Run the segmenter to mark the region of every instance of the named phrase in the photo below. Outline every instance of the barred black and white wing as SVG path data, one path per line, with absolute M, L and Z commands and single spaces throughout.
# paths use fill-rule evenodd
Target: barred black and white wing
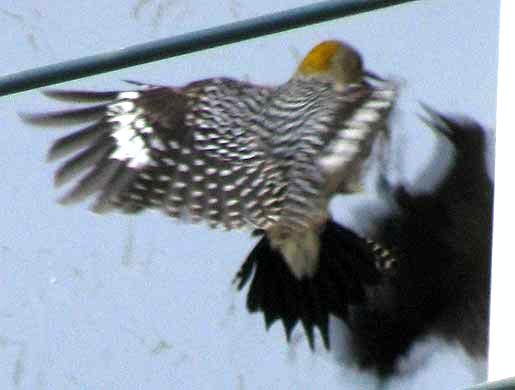
M 388 118 L 396 100 L 397 94 L 396 86 L 389 82 L 382 82 L 376 87 L 371 87 L 368 91 L 366 98 L 361 100 L 351 111 L 347 111 L 336 117 L 334 125 L 335 132 L 326 146 L 320 153 L 316 161 L 318 167 L 328 178 L 328 190 L 343 193 L 355 192 L 361 188 L 362 166 L 370 154 L 374 142 L 378 135 L 388 139 Z M 353 95 L 343 97 L 349 100 Z
M 101 213 L 116 208 L 132 213 L 147 208 L 159 208 L 172 217 L 189 217 L 193 222 L 206 219 L 212 227 L 220 224 L 228 228 L 239 228 L 253 218 L 257 220 L 260 214 L 257 201 L 267 170 L 265 151 L 256 146 L 257 139 L 244 124 L 260 109 L 269 90 L 227 79 L 214 79 L 193 83 L 184 88 L 152 86 L 135 91 L 117 92 L 54 91 L 46 92 L 50 97 L 73 102 L 104 103 L 82 109 L 24 116 L 30 123 L 42 125 L 68 125 L 76 123 L 93 122 L 84 128 L 57 140 L 48 154 L 51 160 L 67 155 L 73 156 L 58 169 L 55 178 L 56 185 L 60 185 L 84 174 L 61 201 L 66 204 L 80 201 L 88 196 L 98 193 L 91 209 Z
M 131 213 L 147 208 L 158 208 L 171 217 L 188 219 L 193 222 L 205 220 L 212 228 L 220 225 L 228 229 L 247 227 L 266 230 L 275 229 L 282 236 L 324 223 L 328 199 L 337 188 L 331 183 L 344 181 L 359 159 L 370 152 L 369 145 L 377 132 L 377 123 L 383 123 L 393 103 L 395 94 L 392 86 L 386 83 L 377 87 L 364 83 L 338 91 L 332 83 L 298 79 L 272 89 L 225 78 L 194 82 L 182 88 L 150 86 L 135 91 L 115 92 L 52 91 L 46 93 L 53 98 L 74 102 L 99 104 L 80 109 L 24 116 L 26 120 L 34 124 L 49 125 L 89 123 L 86 127 L 56 141 L 49 153 L 50 159 L 73 155 L 56 171 L 55 182 L 60 185 L 82 175 L 72 188 L 61 200 L 65 204 L 77 202 L 96 194 L 92 209 L 100 213 L 116 208 Z

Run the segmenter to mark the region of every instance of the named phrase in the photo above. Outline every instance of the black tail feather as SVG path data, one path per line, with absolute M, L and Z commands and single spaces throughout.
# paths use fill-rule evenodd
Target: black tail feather
M 314 348 L 314 327 L 319 329 L 325 346 L 329 349 L 329 313 L 341 318 L 346 318 L 348 305 L 362 300 L 364 296 L 363 284 L 372 284 L 379 281 L 380 276 L 375 267 L 376 254 L 372 249 L 370 243 L 349 230 L 329 220 L 320 236 L 321 242 L 320 260 L 317 272 L 312 278 L 297 279 L 291 271 L 279 251 L 272 248 L 267 237 L 263 236 L 242 265 L 235 279 L 240 290 L 251 280 L 247 298 L 247 307 L 250 312 L 262 311 L 267 329 L 278 319 L 282 321 L 288 341 L 295 326 L 300 320 L 304 328 L 311 348 Z

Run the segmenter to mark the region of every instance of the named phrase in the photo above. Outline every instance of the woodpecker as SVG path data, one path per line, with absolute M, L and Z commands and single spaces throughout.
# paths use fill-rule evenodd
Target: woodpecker
M 364 69 L 360 54 L 348 44 L 338 41 L 325 41 L 313 48 L 306 56 L 288 81 L 279 86 L 262 86 L 228 78 L 215 78 L 192 82 L 182 87 L 137 84 L 133 90 L 104 92 L 53 90 L 43 92 L 49 97 L 70 102 L 95 104 L 84 108 L 36 114 L 22 114 L 22 119 L 36 125 L 52 126 L 88 123 L 86 127 L 57 139 L 49 151 L 49 160 L 72 155 L 55 173 L 56 186 L 77 179 L 70 191 L 59 200 L 64 204 L 76 203 L 92 195 L 97 195 L 90 208 L 98 214 L 113 210 L 134 213 L 147 209 L 158 209 L 168 216 L 194 223 L 204 221 L 211 227 L 230 229 L 250 228 L 266 237 L 287 275 L 299 281 L 315 279 L 319 269 L 320 251 L 319 237 L 329 219 L 328 202 L 335 193 L 348 193 L 360 190 L 365 162 L 370 155 L 374 141 L 387 133 L 387 122 L 397 95 L 396 85 Z M 266 280 L 263 287 L 285 293 L 279 286 L 270 287 L 276 280 Z M 326 312 L 338 312 L 332 304 Z

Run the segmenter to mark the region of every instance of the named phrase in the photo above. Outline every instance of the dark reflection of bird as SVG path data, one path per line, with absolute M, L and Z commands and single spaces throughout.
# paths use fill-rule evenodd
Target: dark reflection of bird
M 381 282 L 376 285 L 364 285 L 366 298 L 363 303 L 353 306 L 347 319 L 351 334 L 346 339 L 349 354 L 354 356 L 361 367 L 374 369 L 383 377 L 394 373 L 400 357 L 406 355 L 415 340 L 428 335 L 438 335 L 451 342 L 458 342 L 472 357 L 485 357 L 487 353 L 490 269 L 490 257 L 492 237 L 493 183 L 487 172 L 486 132 L 479 124 L 469 119 L 448 117 L 425 107 L 427 115 L 421 118 L 442 141 L 449 143 L 453 150 L 451 164 L 438 184 L 430 191 L 417 195 L 411 194 L 402 186 L 390 186 L 383 176 L 381 188 L 393 211 L 383 219 L 376 221 L 376 239 L 395 250 L 397 260 L 390 269 L 381 272 Z M 429 170 L 436 167 L 444 156 L 438 154 Z
M 344 264 L 333 261 L 331 245 L 320 249 L 319 235 L 332 237 L 334 227 L 329 221 L 328 203 L 334 194 L 359 191 L 364 165 L 378 136 L 386 134 L 388 118 L 396 99 L 396 86 L 364 69 L 360 54 L 349 45 L 336 41 L 326 41 L 313 48 L 303 60 L 290 80 L 279 86 L 262 86 L 227 78 L 218 78 L 196 81 L 182 87 L 146 85 L 125 92 L 47 91 L 50 97 L 76 103 L 93 103 L 97 105 L 73 110 L 23 116 L 27 122 L 42 125 L 69 125 L 73 123 L 91 123 L 84 128 L 58 139 L 48 154 L 51 159 L 72 155 L 57 171 L 55 179 L 58 186 L 76 178 L 73 188 L 61 199 L 64 204 L 78 202 L 91 195 L 97 195 L 91 209 L 101 214 L 114 209 L 132 213 L 151 208 L 160 210 L 168 216 L 230 229 L 249 228 L 265 235 L 266 244 L 274 251 L 269 261 L 282 273 L 261 278 L 262 273 L 257 271 L 249 297 L 257 306 L 264 305 L 267 322 L 277 317 L 291 316 L 285 323 L 288 329 L 299 319 L 303 320 L 311 340 L 314 327 L 320 327 L 328 344 L 327 328 L 329 312 L 341 317 L 345 314 L 343 305 L 354 292 L 346 290 L 355 278 Z M 299 292 L 302 303 L 306 294 L 314 298 L 308 302 L 317 305 L 315 310 L 302 305 L 271 309 L 270 303 L 258 300 L 260 289 L 277 294 L 277 302 L 297 302 L 283 297 Z M 253 253 L 259 253 L 264 246 L 261 242 Z M 293 285 L 303 286 L 298 290 L 289 289 Z M 341 242 L 334 242 L 336 248 L 342 247 Z
M 376 231 L 371 239 L 364 239 L 347 229 L 330 220 L 321 235 L 321 257 L 333 258 L 332 262 L 321 261 L 318 277 L 326 281 L 324 295 L 309 294 L 313 283 L 321 283 L 318 279 L 298 281 L 287 273 L 282 262 L 274 260 L 279 255 L 271 246 L 264 236 L 251 253 L 239 274 L 242 286 L 250 276 L 253 267 L 254 273 L 248 296 L 248 309 L 263 311 L 268 324 L 281 317 L 290 333 L 299 312 L 306 329 L 325 311 L 324 305 L 337 306 L 348 328 L 346 337 L 340 338 L 347 355 L 362 368 L 373 370 L 383 379 L 396 372 L 397 362 L 408 352 L 414 341 L 427 334 L 435 334 L 460 343 L 471 356 L 485 356 L 487 348 L 493 185 L 486 168 L 485 131 L 477 122 L 465 119 L 452 119 L 426 107 L 427 116 L 422 119 L 436 135 L 449 144 L 455 152 L 452 162 L 443 178 L 429 193 L 413 196 L 402 186 L 392 186 L 383 174 L 380 179 L 380 190 L 391 210 L 388 215 L 374 222 Z M 288 286 L 288 294 L 281 295 L 271 286 Z M 340 269 L 325 267 L 335 261 L 340 264 Z M 337 272 L 345 273 L 345 278 L 337 276 Z M 369 212 L 364 208 L 363 215 L 368 216 Z M 332 342 L 333 349 L 340 348 Z

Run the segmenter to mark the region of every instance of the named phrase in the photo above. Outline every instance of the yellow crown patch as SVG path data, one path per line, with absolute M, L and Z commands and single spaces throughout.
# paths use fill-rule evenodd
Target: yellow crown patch
M 309 74 L 323 72 L 329 70 L 331 64 L 331 60 L 334 56 L 337 51 L 342 50 L 342 46 L 341 42 L 335 41 L 326 41 L 321 43 L 316 46 L 309 52 L 301 63 L 298 68 L 298 72 L 305 74 Z

